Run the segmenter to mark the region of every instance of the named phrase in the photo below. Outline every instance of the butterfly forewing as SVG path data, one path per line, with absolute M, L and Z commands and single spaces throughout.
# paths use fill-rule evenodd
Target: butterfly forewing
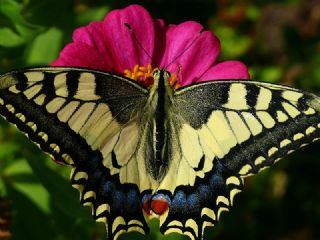
M 186 126 L 191 126 L 194 132 L 199 139 L 199 146 L 220 161 L 232 172 L 245 176 L 258 171 L 265 166 L 269 166 L 278 158 L 304 144 L 314 140 L 319 134 L 319 98 L 312 94 L 303 92 L 299 90 L 278 85 L 249 81 L 214 81 L 189 87 L 176 92 L 175 99 L 175 106 Z M 188 99 L 191 99 L 185 104 Z
M 92 206 L 94 217 L 99 221 L 107 222 L 108 231 L 110 239 L 115 238 L 122 232 L 135 230 L 145 233 L 148 229 L 141 210 L 141 194 L 143 190 L 148 191 L 148 177 L 144 165 L 144 161 L 139 160 L 138 148 L 141 144 L 141 111 L 146 102 L 149 91 L 127 79 L 99 72 L 81 69 L 59 68 L 39 68 L 11 72 L 0 77 L 0 113 L 24 132 L 45 151 L 49 153 L 56 161 L 71 165 L 74 169 L 71 175 L 72 184 L 81 192 L 81 203 Z

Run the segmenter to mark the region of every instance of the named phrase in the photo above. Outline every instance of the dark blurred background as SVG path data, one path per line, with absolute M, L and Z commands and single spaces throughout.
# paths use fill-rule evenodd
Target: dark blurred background
M 146 1 L 60 0 L 0 0 L 0 73 L 22 67 L 47 65 L 58 56 L 59 52 L 66 43 L 70 42 L 73 30 L 94 20 L 102 20 L 108 11 L 135 3 L 145 6 L 155 18 L 163 18 L 168 23 L 176 24 L 188 20 L 196 20 L 215 33 L 219 38 L 222 44 L 221 60 L 236 59 L 243 61 L 249 68 L 252 79 L 289 85 L 320 94 L 320 0 L 287 0 L 283 1 L 261 0 L 252 1 L 210 0 L 187 0 L 183 1 L 161 0 Z M 103 224 L 94 223 L 90 215 L 90 210 L 80 206 L 76 190 L 72 189 L 68 179 L 70 169 L 55 164 L 22 134 L 4 120 L 0 120 L 0 240 L 8 239 L 17 240 L 67 240 L 74 239 L 95 240 L 106 239 Z M 319 141 L 302 149 L 280 161 L 276 166 L 246 180 L 246 187 L 242 194 L 237 196 L 233 210 L 224 214 L 216 228 L 207 230 L 206 239 L 227 240 L 241 239 L 284 240 L 320 240 L 320 160 Z M 159 232 L 157 222 L 153 222 L 151 236 L 144 237 L 138 234 L 124 236 L 120 239 L 188 239 L 177 235 L 163 237 Z

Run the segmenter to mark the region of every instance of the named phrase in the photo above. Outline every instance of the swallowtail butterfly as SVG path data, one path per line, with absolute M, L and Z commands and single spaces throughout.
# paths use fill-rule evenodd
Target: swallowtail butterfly
M 168 83 L 169 73 L 164 70 L 159 70 L 154 73 L 154 84 L 148 89 L 125 77 L 87 69 L 73 68 L 49 67 L 10 72 L 0 76 L 0 113 L 9 121 L 15 124 L 45 151 L 57 161 L 69 165 L 73 168 L 71 179 L 72 185 L 79 190 L 82 204 L 92 206 L 94 219 L 107 223 L 108 239 L 117 239 L 122 232 L 137 231 L 148 234 L 148 219 L 155 217 L 160 218 L 160 229 L 162 233 L 180 232 L 187 235 L 194 240 L 202 239 L 205 227 L 215 225 L 223 211 L 229 210 L 233 203 L 234 196 L 243 189 L 243 178 L 271 165 L 285 155 L 304 145 L 316 140 L 320 137 L 320 98 L 312 94 L 284 86 L 260 82 L 235 80 L 202 82 L 174 90 Z

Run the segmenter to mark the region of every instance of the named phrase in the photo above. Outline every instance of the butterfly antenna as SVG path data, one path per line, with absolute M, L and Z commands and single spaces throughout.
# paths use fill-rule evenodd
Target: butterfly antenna
M 136 35 L 134 30 L 129 23 L 124 23 L 124 24 L 132 33 L 133 38 L 136 43 L 143 51 L 150 59 L 151 65 L 152 63 L 152 57 L 147 50 L 146 50 L 138 39 Z
M 194 45 L 194 44 L 205 30 L 203 27 L 199 32 L 187 47 L 179 54 L 173 58 L 173 60 L 166 65 L 164 69 L 166 69 L 174 62 L 179 58 Z

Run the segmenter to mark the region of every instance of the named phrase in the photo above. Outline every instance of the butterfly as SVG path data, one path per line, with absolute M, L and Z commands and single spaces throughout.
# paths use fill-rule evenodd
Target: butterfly
M 137 231 L 145 234 L 149 232 L 148 221 L 153 218 L 160 219 L 160 231 L 164 234 L 175 232 L 187 235 L 194 240 L 203 239 L 205 228 L 216 224 L 222 212 L 230 209 L 233 204 L 234 197 L 243 189 L 243 179 L 271 165 L 287 154 L 320 138 L 320 98 L 313 94 L 289 87 L 262 82 L 235 80 L 208 81 L 185 86 L 174 90 L 169 83 L 170 73 L 162 69 L 155 71 L 153 84 L 149 89 L 126 77 L 88 69 L 60 67 L 47 67 L 13 71 L 0 76 L 0 114 L 13 123 L 43 150 L 49 154 L 57 161 L 72 166 L 71 185 L 80 191 L 81 204 L 92 207 L 93 218 L 107 225 L 108 239 L 118 239 L 119 235 L 125 232 Z

